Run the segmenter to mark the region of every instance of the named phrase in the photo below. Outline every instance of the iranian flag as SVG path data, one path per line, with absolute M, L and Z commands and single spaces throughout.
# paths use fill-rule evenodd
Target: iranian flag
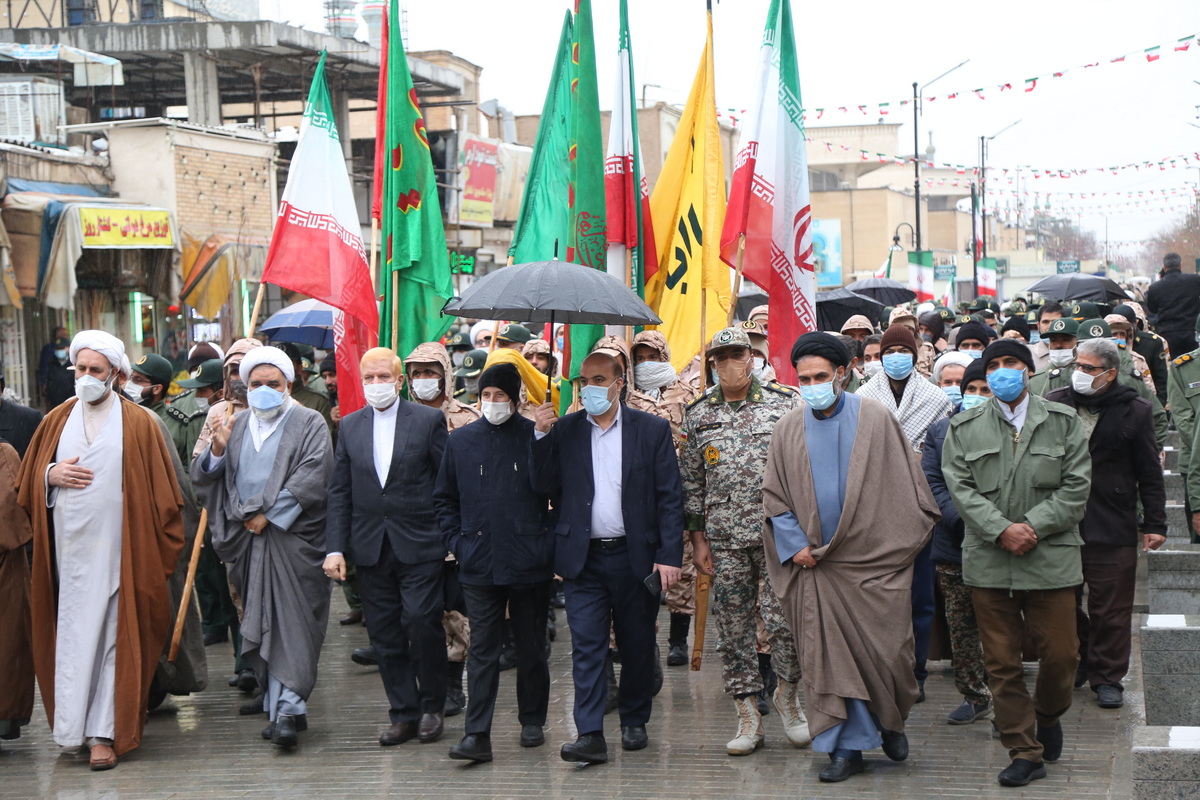
M 924 250 L 908 252 L 909 269 L 908 276 L 908 286 L 915 294 L 915 299 L 917 303 L 932 301 L 935 297 L 933 289 L 934 276 L 932 251 Z
M 817 329 L 815 306 L 815 266 L 806 145 L 794 34 L 788 0 L 772 0 L 759 55 L 754 104 L 744 123 L 741 148 L 736 159 L 725 220 L 721 235 L 721 259 L 735 267 L 740 257 L 745 277 L 767 290 L 769 301 L 769 346 L 772 364 L 781 383 L 795 384 L 795 370 L 788 357 L 797 336 Z M 738 252 L 744 241 L 744 253 Z
M 325 78 L 325 55 L 322 51 L 312 83 L 261 280 L 313 298 L 334 306 L 334 338 L 339 389 L 339 409 L 343 417 L 364 406 L 359 369 L 360 356 L 371 347 L 380 321 L 358 217 Z
M 658 264 L 650 210 L 647 182 L 643 174 L 638 131 L 636 95 L 627 12 L 627 0 L 619 0 L 620 23 L 615 92 L 604 171 L 607 225 L 607 270 L 644 298 L 645 281 L 657 270 Z

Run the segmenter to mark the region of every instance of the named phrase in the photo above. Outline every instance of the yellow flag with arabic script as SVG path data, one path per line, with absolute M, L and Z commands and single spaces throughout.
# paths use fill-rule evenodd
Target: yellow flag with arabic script
M 725 179 L 715 102 L 711 12 L 706 44 L 688 100 L 650 201 L 659 268 L 646 281 L 646 301 L 664 322 L 656 328 L 669 340 L 674 368 L 681 371 L 717 331 L 725 327 L 731 296 L 730 268 L 720 259 L 720 237 L 726 209 Z

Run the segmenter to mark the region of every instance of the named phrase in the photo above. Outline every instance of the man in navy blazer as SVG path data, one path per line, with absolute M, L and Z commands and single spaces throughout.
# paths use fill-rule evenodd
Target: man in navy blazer
M 538 407 L 529 474 L 535 492 L 556 498 L 559 520 L 555 532 L 555 572 L 564 579 L 566 605 L 573 641 L 574 718 L 579 737 L 562 747 L 561 757 L 568 762 L 602 763 L 608 760 L 603 724 L 607 688 L 604 670 L 611 625 L 622 660 L 619 702 L 623 750 L 638 750 L 647 746 L 646 725 L 652 710 L 656 623 L 660 592 L 679 579 L 682 557 L 683 508 L 681 480 L 669 423 L 658 417 L 631 409 L 621 402 L 626 385 L 618 360 L 605 353 L 593 353 L 582 363 L 580 381 L 583 410 L 556 420 L 553 405 Z M 661 581 L 661 587 L 647 588 L 647 582 Z
M 379 737 L 380 745 L 397 745 L 416 737 L 423 743 L 435 741 L 442 735 L 446 687 L 446 648 L 442 624 L 445 545 L 432 500 L 435 480 L 447 442 L 446 423 L 442 411 L 407 401 L 397 395 L 404 375 L 401 359 L 388 348 L 373 348 L 363 355 L 360 366 L 368 406 L 342 418 L 327 512 L 325 574 L 344 581 L 346 557 L 355 563 L 364 611 L 390 707 L 390 725 Z

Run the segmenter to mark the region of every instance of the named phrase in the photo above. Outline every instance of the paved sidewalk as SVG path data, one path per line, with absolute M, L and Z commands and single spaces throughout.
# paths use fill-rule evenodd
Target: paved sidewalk
M 1130 743 L 1141 685 L 1136 643 L 1125 708 L 1115 712 L 1098 709 L 1089 690 L 1079 690 L 1065 720 L 1066 744 L 1062 761 L 1048 767 L 1049 777 L 1022 789 L 1003 789 L 995 778 L 1009 760 L 985 721 L 962 727 L 946 725 L 944 715 L 960 702 L 946 662 L 932 662 L 926 703 L 915 707 L 909 721 L 910 759 L 897 765 L 876 751 L 867 754 L 867 772 L 838 785 L 820 784 L 817 776 L 827 756 L 789 747 L 775 712 L 766 718 L 767 745 L 751 757 L 731 758 L 723 749 L 736 727 L 732 703 L 723 695 L 712 624 L 702 672 L 670 667 L 649 727 L 650 747 L 634 754 L 620 751 L 617 715 L 607 716 L 610 763 L 592 767 L 572 766 L 558 759 L 558 747 L 576 734 L 571 723 L 570 636 L 559 611 L 560 633 L 553 649 L 551 702 L 546 745 L 533 749 L 519 748 L 513 671 L 504 672 L 493 733 L 494 763 L 473 765 L 448 760 L 447 750 L 462 734 L 462 716 L 451 718 L 442 742 L 381 748 L 375 739 L 386 723 L 386 708 L 377 671 L 351 663 L 349 652 L 367 641 L 364 627 L 343 628 L 332 622 L 322 657 L 320 678 L 309 708 L 310 727 L 295 752 L 283 752 L 259 738 L 265 716 L 239 717 L 236 710 L 245 697 L 224 684 L 233 659 L 228 644 L 209 647 L 211 689 L 192 697 L 170 699 L 149 719 L 143 744 L 111 772 L 90 773 L 85 754 L 66 754 L 52 743 L 41 704 L 21 740 L 0 743 L 0 798 L 121 798 L 339 797 L 652 798 L 976 798 L 1130 798 Z M 341 596 L 335 593 L 333 620 L 343 611 Z M 668 626 L 665 608 L 661 625 L 664 641 Z

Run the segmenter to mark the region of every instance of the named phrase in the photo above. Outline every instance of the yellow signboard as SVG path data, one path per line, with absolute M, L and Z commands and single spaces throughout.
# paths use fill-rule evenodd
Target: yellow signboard
M 80 207 L 79 212 L 84 248 L 170 248 L 174 246 L 170 217 L 170 212 L 164 209 L 144 209 L 93 207 Z

